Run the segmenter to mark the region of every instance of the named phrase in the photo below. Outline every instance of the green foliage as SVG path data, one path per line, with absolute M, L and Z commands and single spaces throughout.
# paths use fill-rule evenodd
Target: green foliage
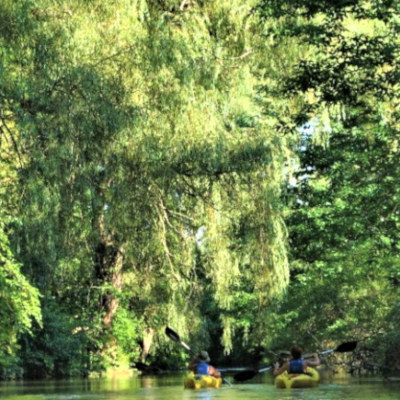
M 298 105 L 285 122 L 288 131 L 294 122 L 297 127 L 307 123 L 310 128 L 299 130 L 296 148 L 298 159 L 294 163 L 298 168 L 285 195 L 288 204 L 287 219 L 290 247 L 291 284 L 284 298 L 273 303 L 264 329 L 274 332 L 273 338 L 267 338 L 264 343 L 271 346 L 290 346 L 294 340 L 312 348 L 319 343 L 329 344 L 331 340 L 344 341 L 351 337 L 367 343 L 377 349 L 375 357 L 382 361 L 388 348 L 392 349 L 398 337 L 391 322 L 396 313 L 393 308 L 398 297 L 397 273 L 399 258 L 397 243 L 398 229 L 397 192 L 399 171 L 395 159 L 398 155 L 398 130 L 399 116 L 392 104 L 398 104 L 399 41 L 397 35 L 398 6 L 393 2 L 345 1 L 341 2 L 315 2 L 306 0 L 293 2 L 262 1 L 258 9 L 263 18 L 269 17 L 270 26 L 269 31 L 280 45 L 285 46 L 289 38 L 299 38 L 308 45 L 285 80 L 282 96 Z M 394 338 L 392 344 L 382 345 L 379 332 L 385 332 L 384 336 Z
M 43 314 L 43 327 L 35 326 L 33 338 L 26 336 L 22 338 L 20 355 L 23 368 L 23 376 L 27 378 L 38 378 L 79 376 L 86 377 L 91 369 L 89 357 L 90 357 L 90 340 L 87 335 L 87 327 L 79 325 L 79 321 L 75 320 L 58 305 L 53 301 L 49 301 L 43 304 L 42 312 Z
M 113 325 L 113 334 L 118 344 L 118 348 L 121 353 L 121 356 L 127 357 L 129 361 L 133 362 L 133 361 L 137 360 L 140 355 L 139 342 L 141 338 L 141 329 L 143 322 L 136 319 L 136 315 L 132 316 L 130 312 L 124 308 L 120 307 L 116 313 Z
M 288 270 L 285 246 L 286 235 L 278 202 L 287 143 L 276 132 L 276 118 L 260 119 L 263 107 L 258 98 L 258 86 L 263 84 L 262 67 L 253 67 L 253 63 L 266 48 L 260 36 L 253 51 L 253 37 L 260 34 L 258 19 L 251 14 L 255 1 L 239 2 L 217 1 L 186 5 L 181 2 L 60 2 L 56 5 L 46 0 L 5 2 L 1 7 L 9 26 L 0 31 L 1 52 L 5 54 L 0 81 L 2 116 L 0 125 L 8 144 L 2 146 L 8 165 L 5 174 L 11 198 L 7 212 L 18 216 L 18 223 L 8 227 L 12 233 L 12 247 L 28 275 L 41 290 L 45 307 L 55 302 L 55 315 L 46 314 L 46 326 L 33 339 L 25 338 L 25 365 L 39 364 L 44 376 L 80 374 L 87 368 L 102 368 L 112 364 L 115 339 L 125 355 L 136 357 L 136 346 L 121 334 L 126 327 L 135 341 L 148 330 L 161 332 L 167 323 L 182 327 L 182 334 L 194 325 L 202 330 L 201 305 L 205 282 L 210 286 L 211 299 L 221 314 L 218 323 L 222 328 L 225 351 L 231 351 L 235 324 L 242 324 L 232 317 L 237 297 L 234 293 L 244 275 L 247 280 L 246 290 L 262 305 L 287 284 Z M 59 326 L 63 340 L 75 342 L 70 327 L 74 318 L 81 321 L 89 348 L 90 366 L 84 357 L 80 368 L 77 361 L 83 345 L 78 343 L 78 353 L 71 353 L 69 344 L 57 359 L 58 344 L 52 334 Z M 50 348 L 43 350 L 45 333 L 49 334 Z M 166 346 L 157 337 L 154 348 Z M 61 315 L 69 322 L 62 326 Z M 117 314 L 126 309 L 130 314 Z
M 0 376 L 5 377 L 12 377 L 18 374 L 17 362 L 18 338 L 25 333 L 31 333 L 32 323 L 35 320 L 39 325 L 41 322 L 41 314 L 38 290 L 30 284 L 26 277 L 21 272 L 21 265 L 17 263 L 10 249 L 8 239 L 4 231 L 4 225 L 0 222 L 0 317 L 1 321 L 0 338 Z
M 397 343 L 390 320 L 398 289 L 398 189 L 399 72 L 398 7 L 394 1 L 210 1 L 206 2 L 150 1 L 91 2 L 34 0 L 1 3 L 0 63 L 0 202 L 11 222 L 4 225 L 4 264 L 8 269 L 0 283 L 0 289 L 16 286 L 16 291 L 4 292 L 0 313 L 16 316 L 20 324 L 7 323 L 0 333 L 0 341 L 12 343 L 6 362 L 18 369 L 17 356 L 21 358 L 25 376 L 37 369 L 42 376 L 83 375 L 117 365 L 120 358 L 135 362 L 140 356 L 138 346 L 148 332 L 154 332 L 150 360 L 182 362 L 188 357 L 179 349 L 169 358 L 173 346 L 163 334 L 166 323 L 193 341 L 194 348 L 206 343 L 218 354 L 229 353 L 239 343 L 254 349 L 260 344 L 286 346 L 296 334 L 311 344 L 310 334 L 324 341 L 372 335 L 372 330 L 387 330 L 387 341 Z M 15 341 L 30 328 L 31 318 L 39 319 L 38 293 L 30 286 L 20 271 L 42 292 L 44 328 L 35 327 L 34 338 L 25 334 L 19 354 Z M 282 195 L 282 186 L 290 176 L 292 184 Z M 305 123 L 311 124 L 311 132 L 297 130 Z M 280 297 L 290 278 L 292 283 L 284 297 Z M 375 310 L 373 298 L 381 303 Z

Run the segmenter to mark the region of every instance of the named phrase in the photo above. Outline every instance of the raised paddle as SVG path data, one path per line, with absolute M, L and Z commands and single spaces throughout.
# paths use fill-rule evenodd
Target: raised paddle
M 188 351 L 189 353 L 193 354 L 193 352 L 189 345 L 184 342 L 180 339 L 180 337 L 175 331 L 168 327 L 166 327 L 165 332 L 168 337 L 172 340 L 178 343 Z M 225 383 L 229 385 L 231 385 L 231 383 L 229 381 L 224 378 L 222 378 L 222 381 Z
M 346 342 L 339 345 L 336 349 L 332 350 L 326 350 L 318 354 L 322 355 L 325 355 L 330 354 L 336 352 L 342 353 L 346 352 L 350 352 L 354 350 L 357 346 L 357 341 L 353 341 L 349 342 Z
M 234 375 L 234 380 L 240 382 L 252 379 L 253 377 L 262 372 L 267 371 L 273 368 L 271 366 L 259 369 L 248 370 L 242 371 Z M 351 342 L 346 342 L 339 345 L 336 349 L 326 350 L 318 354 L 321 355 L 327 355 L 336 352 L 342 353 L 346 352 L 350 352 L 354 350 L 357 345 L 357 341 L 353 341 Z
M 191 353 L 193 353 L 190 347 L 186 343 L 182 341 L 177 333 L 170 328 L 168 327 L 166 327 L 165 332 L 168 337 L 174 341 L 180 343 L 182 346 L 183 347 Z

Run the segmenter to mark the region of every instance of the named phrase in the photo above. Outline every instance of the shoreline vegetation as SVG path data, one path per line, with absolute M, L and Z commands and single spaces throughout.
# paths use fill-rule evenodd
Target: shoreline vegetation
M 207 350 L 214 365 L 257 369 L 277 362 L 280 351 L 298 344 L 309 352 L 332 348 L 343 342 L 358 341 L 357 349 L 350 354 L 326 356 L 326 367 L 333 371 L 341 368 L 352 375 L 381 374 L 391 381 L 400 376 L 400 202 L 400 85 L 400 8 L 398 1 L 234 0 L 123 0 L 118 2 L 105 0 L 2 0 L 0 6 L 0 261 L 0 380 L 86 377 L 120 369 L 129 375 L 134 364 L 153 372 L 187 367 L 191 354 L 165 337 L 164 328 L 172 325 L 194 352 Z

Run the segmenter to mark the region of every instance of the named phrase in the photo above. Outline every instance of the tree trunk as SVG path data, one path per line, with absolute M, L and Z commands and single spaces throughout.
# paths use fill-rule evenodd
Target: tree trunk
M 106 232 L 104 226 L 104 218 L 100 217 L 99 226 L 101 234 L 101 239 L 96 249 L 96 261 L 95 265 L 96 275 L 100 285 L 111 285 L 112 289 L 101 294 L 100 303 L 104 310 L 105 314 L 102 321 L 106 327 L 110 327 L 112 324 L 113 318 L 119 306 L 119 300 L 115 293 L 122 291 L 123 283 L 122 270 L 124 259 L 124 247 L 122 244 L 118 245 L 115 242 L 111 234 Z
M 143 363 L 145 363 L 145 361 L 149 353 L 151 345 L 152 345 L 154 334 L 154 330 L 151 328 L 147 327 L 144 332 L 143 340 L 142 344 L 141 361 Z
M 123 252 L 122 248 L 117 250 L 113 266 L 111 266 L 111 282 L 113 289 L 119 292 L 122 290 L 123 282 L 122 276 L 123 256 Z M 103 319 L 104 326 L 110 327 L 112 323 L 113 318 L 118 308 L 119 304 L 119 300 L 117 296 L 112 292 L 106 295 L 106 314 Z

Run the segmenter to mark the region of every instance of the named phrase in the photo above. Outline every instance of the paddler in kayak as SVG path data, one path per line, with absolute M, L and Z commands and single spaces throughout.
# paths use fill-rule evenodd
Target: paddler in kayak
M 286 371 L 290 374 L 306 374 L 306 368 L 320 365 L 320 361 L 318 356 L 316 353 L 312 354 L 312 360 L 305 360 L 302 356 L 302 351 L 301 347 L 294 345 L 291 350 L 291 354 L 292 358 L 281 365 L 281 366 L 277 363 L 274 370 L 272 375 L 277 376 L 281 374 Z
M 207 351 L 201 351 L 199 355 L 195 356 L 192 360 L 189 365 L 189 369 L 197 376 L 206 375 L 212 376 L 217 378 L 221 377 L 221 373 L 219 371 L 209 364 L 210 362 L 211 361 Z

